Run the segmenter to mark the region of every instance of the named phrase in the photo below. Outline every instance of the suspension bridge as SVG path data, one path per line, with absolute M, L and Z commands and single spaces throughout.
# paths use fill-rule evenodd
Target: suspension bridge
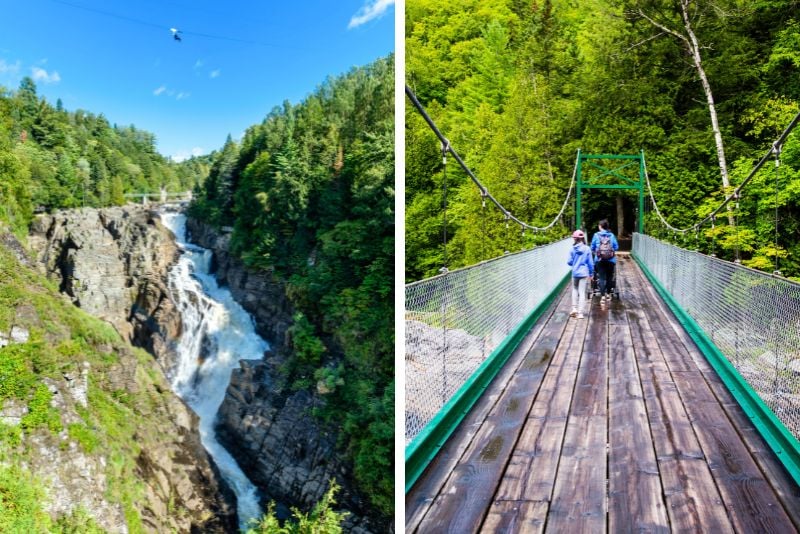
M 618 178 L 616 187 L 639 190 L 639 219 L 630 252 L 617 255 L 618 298 L 605 304 L 590 298 L 586 320 L 569 317 L 570 299 L 565 289 L 571 274 L 566 263 L 572 240 L 566 239 L 442 274 L 405 286 L 405 428 L 406 532 L 798 532 L 800 522 L 800 285 L 775 273 L 766 273 L 647 236 L 641 226 L 643 199 L 650 190 L 643 154 L 617 157 L 618 167 L 601 165 L 593 155 L 579 153 L 570 187 L 560 218 L 574 190 L 578 222 L 582 191 L 602 184 L 582 179 L 581 164 Z M 533 229 L 504 208 L 471 172 L 407 87 L 406 93 L 442 142 L 443 164 L 451 154 L 479 188 L 483 199 L 494 203 L 508 221 Z M 780 153 L 781 146 L 800 119 L 799 113 L 747 178 L 708 217 L 686 229 L 667 226 L 671 231 L 691 235 L 733 203 L 758 169 Z M 625 165 L 638 170 L 632 179 L 618 170 Z
M 192 197 L 192 191 L 174 192 L 169 192 L 165 189 L 162 188 L 159 192 L 149 192 L 133 193 L 123 194 L 126 199 L 137 200 L 143 204 L 146 204 L 154 202 L 164 204 L 162 203 L 185 201 L 191 201 Z

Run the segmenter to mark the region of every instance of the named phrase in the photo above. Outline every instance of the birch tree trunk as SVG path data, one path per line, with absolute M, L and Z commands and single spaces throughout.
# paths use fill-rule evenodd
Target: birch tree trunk
M 689 39 L 685 42 L 691 54 L 705 93 L 711 121 L 721 175 L 722 182 L 726 197 L 730 186 L 723 140 L 719 126 L 713 95 L 710 84 L 702 65 L 702 60 L 698 41 L 693 31 L 688 14 L 688 8 L 689 0 L 681 0 L 681 10 L 685 29 Z M 736 225 L 730 204 L 728 204 L 728 219 L 731 226 Z
M 685 34 L 673 30 L 649 17 L 640 9 L 639 14 L 655 26 L 679 39 L 683 44 L 691 56 L 702 85 L 705 94 L 711 122 L 723 187 L 726 195 L 730 185 L 723 140 L 719 126 L 712 90 L 706 74 L 702 65 L 702 60 L 699 43 L 692 28 L 688 12 L 689 0 L 680 0 L 680 5 Z M 734 227 L 735 221 L 730 203 L 728 207 L 728 220 L 730 225 Z

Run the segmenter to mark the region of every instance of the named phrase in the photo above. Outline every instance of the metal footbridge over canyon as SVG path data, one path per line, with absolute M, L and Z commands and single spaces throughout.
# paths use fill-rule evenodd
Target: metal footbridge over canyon
M 787 533 L 800 529 L 800 284 L 659 240 L 640 232 L 633 235 L 632 252 L 618 255 L 617 272 L 621 297 L 605 305 L 591 298 L 585 320 L 570 317 L 568 258 L 570 238 L 406 285 L 405 293 L 405 346 L 406 532 L 433 532 L 692 532 Z M 640 200 L 649 187 L 642 155 L 627 157 L 641 166 L 640 181 L 620 184 L 640 190 Z M 458 157 L 407 88 L 407 93 L 443 142 L 443 154 Z M 464 166 L 484 196 L 512 218 Z M 799 114 L 771 150 L 773 157 L 798 120 Z M 750 176 L 715 212 L 737 199 Z M 572 176 L 578 195 L 586 184 Z M 579 155 L 576 168 L 592 157 Z

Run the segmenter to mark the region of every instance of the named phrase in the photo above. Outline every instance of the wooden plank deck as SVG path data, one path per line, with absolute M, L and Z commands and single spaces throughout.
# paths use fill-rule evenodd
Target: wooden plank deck
M 661 302 L 632 259 L 621 255 L 618 265 L 622 298 L 604 307 L 593 301 L 587 319 L 568 318 L 570 302 L 568 289 L 548 315 L 537 324 L 484 395 L 406 497 L 406 532 L 432 533 L 507 532 L 683 532 L 792 533 L 800 530 L 800 492 L 698 350 Z

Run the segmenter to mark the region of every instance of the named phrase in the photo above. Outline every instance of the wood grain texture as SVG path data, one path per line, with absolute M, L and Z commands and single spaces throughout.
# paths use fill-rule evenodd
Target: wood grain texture
M 565 339 L 559 347 L 530 412 L 530 416 L 523 429 L 495 497 L 495 501 L 512 500 L 550 501 L 569 411 L 570 401 L 576 378 L 581 349 L 586 333 L 586 322 L 573 321 L 564 332 Z
M 632 344 L 629 326 L 611 326 L 609 336 L 611 341 L 609 355 L 609 456 L 608 460 L 609 508 L 609 532 L 669 532 L 669 521 L 663 496 L 663 492 L 641 385 Z
M 570 416 L 565 436 L 561 459 L 559 464 L 551 507 L 548 514 L 547 525 L 548 532 L 562 532 L 601 533 L 606 531 L 606 511 L 607 503 L 606 480 L 606 428 L 607 420 L 605 415 Z
M 517 441 L 539 386 L 558 346 L 567 323 L 567 316 L 559 315 L 548 321 L 541 335 L 522 360 L 516 371 L 462 457 L 458 462 L 419 526 L 421 532 L 437 531 L 458 533 L 477 532 L 491 503 L 505 467 Z
M 525 534 L 538 534 L 545 531 L 547 514 L 549 507 L 549 502 L 537 501 L 500 501 L 493 503 L 481 532 L 512 534 L 516 533 Z
M 487 389 L 407 495 L 405 505 L 405 523 L 407 532 L 415 531 L 426 515 L 435 499 L 472 442 L 477 433 L 502 394 L 519 366 L 550 320 L 554 318 L 559 321 L 565 321 L 570 309 L 569 293 L 565 291 L 551 313 L 544 316 L 534 327 L 531 333 L 521 344 L 495 379 L 491 387 Z

